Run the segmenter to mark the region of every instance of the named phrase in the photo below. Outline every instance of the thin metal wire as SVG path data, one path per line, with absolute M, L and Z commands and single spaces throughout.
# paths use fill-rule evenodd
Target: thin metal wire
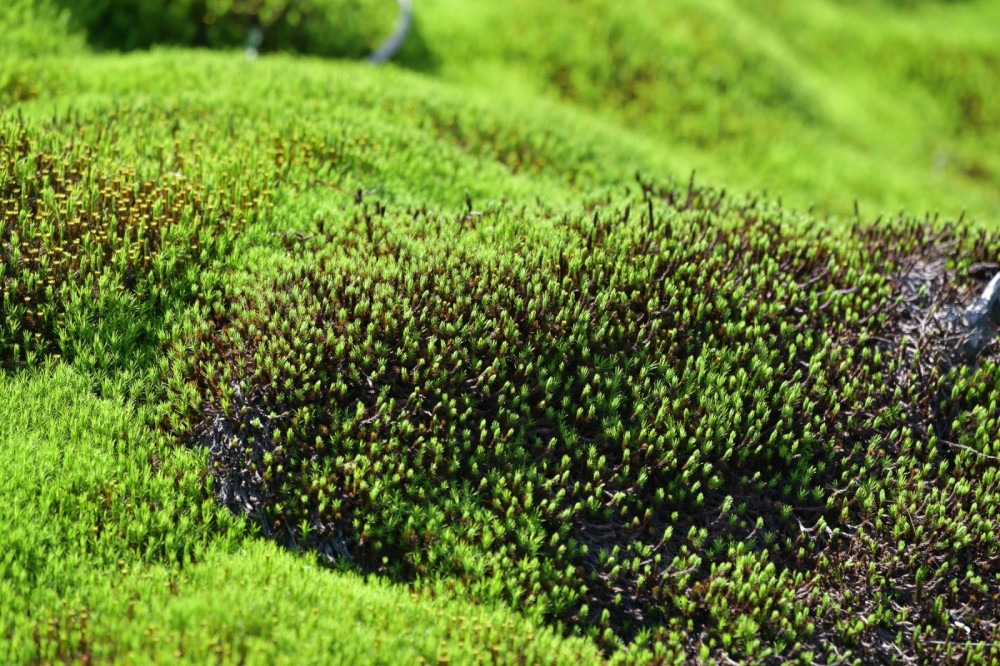
M 367 57 L 368 62 L 377 65 L 387 62 L 396 55 L 405 42 L 412 26 L 413 18 L 413 0 L 398 0 L 399 12 L 393 32 L 378 48 Z M 248 34 L 245 46 L 245 53 L 248 60 L 252 61 L 257 58 L 259 49 L 264 39 L 264 31 L 259 27 L 254 27 Z
M 958 352 L 971 360 L 978 356 L 990 343 L 996 335 L 997 327 L 1000 323 L 1000 272 L 990 282 L 981 295 L 960 314 L 955 311 L 952 315 L 952 325 L 963 329 L 962 340 Z
M 413 5 L 412 0 L 398 0 L 399 13 L 393 33 L 380 45 L 378 49 L 368 56 L 368 61 L 376 65 L 386 62 L 395 56 L 405 41 L 412 26 L 413 14 Z

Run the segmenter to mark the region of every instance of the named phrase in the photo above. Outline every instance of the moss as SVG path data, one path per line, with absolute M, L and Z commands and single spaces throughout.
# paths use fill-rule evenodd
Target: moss
M 103 663 L 168 662 L 273 663 L 383 663 L 385 659 L 473 662 L 485 655 L 537 663 L 596 662 L 596 651 L 583 641 L 562 639 L 511 613 L 474 606 L 465 600 L 422 598 L 396 586 L 354 575 L 333 576 L 301 558 L 255 539 L 244 523 L 216 506 L 204 484 L 203 458 L 166 445 L 155 431 L 143 426 L 144 413 L 90 395 L 90 379 L 63 366 L 46 368 L 32 376 L 0 377 L 0 490 L 4 498 L 0 513 L 7 526 L 0 538 L 4 556 L 0 563 L 0 658 L 6 663 L 97 661 Z
M 53 0 L 55 4 L 69 11 L 74 26 L 86 34 L 91 44 L 101 49 L 131 50 L 166 44 L 220 48 L 252 46 L 267 51 L 293 51 L 325 56 L 359 58 L 369 53 L 390 33 L 396 13 L 395 3 L 385 0 L 269 0 L 251 3 L 234 1 L 210 2 L 203 0 L 186 0 L 164 4 L 153 4 L 139 0 L 103 0 L 99 2 L 72 0 Z M 251 34 L 259 29 L 259 38 Z
M 989 663 L 997 640 L 997 345 L 956 354 L 955 319 L 997 269 L 995 124 L 990 113 L 996 54 L 994 4 L 723 0 L 619 6 L 608 2 L 475 4 L 428 0 L 417 6 L 421 30 L 399 62 L 423 73 L 281 53 L 250 60 L 236 50 L 253 24 L 263 24 L 272 50 L 357 56 L 370 6 L 359 7 L 341 41 L 326 42 L 333 4 L 130 5 L 131 14 L 97 3 L 86 27 L 42 0 L 16 0 L 0 8 L 6 46 L 0 56 L 0 365 L 0 423 L 5 535 L 0 537 L 0 660 L 319 662 L 369 660 L 692 662 L 959 660 Z M 915 212 L 971 206 L 971 216 L 868 213 L 901 205 Z M 112 44 L 100 24 L 125 15 L 137 25 Z M 773 195 L 732 195 L 702 183 L 768 189 Z M 321 11 L 303 30 L 293 31 L 292 11 Z M 93 48 L 159 47 L 126 54 L 89 51 Z
M 666 649 L 694 659 L 702 646 L 733 659 L 797 658 L 809 650 L 828 658 L 850 649 L 864 659 L 884 658 L 877 631 L 907 618 L 927 641 L 944 641 L 948 626 L 915 599 L 917 571 L 935 570 L 941 586 L 960 561 L 979 586 L 959 580 L 942 608 L 983 618 L 981 641 L 992 637 L 992 555 L 998 547 L 992 518 L 972 535 L 949 520 L 920 528 L 889 508 L 918 492 L 938 493 L 919 512 L 996 499 L 987 487 L 976 501 L 951 494 L 956 480 L 991 468 L 988 440 L 972 435 L 994 392 L 953 403 L 960 385 L 995 386 L 995 348 L 990 346 L 974 372 L 959 363 L 946 332 L 925 324 L 937 310 L 965 305 L 985 283 L 965 268 L 996 254 L 1000 238 L 901 220 L 832 240 L 783 232 L 779 212 L 700 188 L 658 190 L 640 181 L 635 198 L 547 222 L 501 207 L 446 218 L 359 200 L 349 223 L 319 221 L 311 234 L 288 237 L 287 258 L 250 271 L 222 309 L 198 314 L 177 340 L 166 375 L 169 429 L 191 444 L 208 449 L 219 502 L 258 521 L 265 533 L 292 548 L 318 551 L 330 564 L 352 566 L 420 586 L 442 586 L 575 627 L 610 650 L 619 645 Z M 918 543 L 887 562 L 881 555 L 905 535 Z M 866 607 L 879 621 L 859 629 L 848 620 Z M 868 567 L 872 582 L 843 587 L 857 567 Z M 917 273 L 929 260 L 936 253 L 942 273 Z M 938 464 L 957 466 L 947 478 L 930 470 Z

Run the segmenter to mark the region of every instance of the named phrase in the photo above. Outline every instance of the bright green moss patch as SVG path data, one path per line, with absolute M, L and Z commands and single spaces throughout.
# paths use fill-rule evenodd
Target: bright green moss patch
M 83 50 L 83 40 L 78 36 L 70 35 L 67 18 L 48 5 L 39 5 L 32 0 L 7 0 L 0 8 L 0 26 L 3 30 L 4 39 L 0 51 L 0 110 L 10 101 L 20 101 L 33 99 L 55 81 L 61 78 L 60 73 L 53 68 L 51 60 L 53 55 L 80 54 Z
M 451 658 L 462 664 L 488 658 L 535 663 L 589 663 L 596 659 L 594 648 L 582 641 L 562 640 L 513 615 L 447 599 L 434 600 L 356 576 L 332 576 L 309 561 L 250 538 L 241 520 L 216 505 L 206 487 L 202 458 L 161 444 L 155 432 L 137 425 L 143 415 L 89 395 L 89 379 L 64 368 L 46 369 L 34 378 L 0 376 L 0 518 L 6 526 L 0 537 L 0 658 L 5 663 L 91 662 L 284 663 L 376 663 L 399 659 L 411 663 Z
M 27 661 L 149 662 L 279 664 L 480 663 L 493 660 L 512 663 L 563 664 L 599 663 L 599 654 L 583 640 L 565 640 L 517 616 L 466 603 L 421 597 L 376 580 L 350 575 L 334 576 L 270 544 L 257 542 L 235 552 L 209 552 L 204 560 L 179 570 L 162 567 L 109 573 L 119 580 L 109 591 L 106 577 L 94 579 L 80 603 L 59 604 L 38 614 L 36 623 L 17 636 L 11 652 Z
M 440 62 L 441 75 L 473 87 L 485 85 L 508 96 L 547 95 L 596 112 L 610 121 L 640 129 L 710 181 L 742 189 L 765 190 L 799 207 L 816 206 L 822 212 L 849 214 L 856 198 L 866 210 L 956 212 L 964 208 L 999 213 L 1000 137 L 996 127 L 999 75 L 995 25 L 1000 23 L 998 4 L 987 1 L 949 2 L 722 0 L 536 2 L 532 0 L 470 4 L 461 0 L 424 0 L 420 13 L 428 46 Z
M 240 522 L 216 508 L 205 488 L 202 467 L 197 458 L 157 446 L 154 434 L 135 425 L 138 414 L 117 403 L 91 397 L 88 378 L 61 367 L 33 379 L 2 377 L 0 387 L 0 442 L 2 472 L 0 513 L 7 527 L 3 532 L 0 586 L 0 632 L 17 655 L 31 645 L 31 626 L 43 614 L 58 609 L 63 602 L 79 603 L 87 585 L 107 581 L 117 570 L 150 565 L 179 566 L 202 559 L 210 544 L 215 548 L 233 547 Z

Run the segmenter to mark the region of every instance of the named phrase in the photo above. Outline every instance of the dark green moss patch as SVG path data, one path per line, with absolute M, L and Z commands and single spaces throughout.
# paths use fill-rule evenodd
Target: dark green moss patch
M 127 50 L 148 48 L 158 44 L 228 48 L 250 45 L 270 51 L 294 51 L 318 55 L 361 58 L 369 54 L 391 31 L 397 10 L 394 0 L 275 0 L 207 2 L 203 0 L 176 0 L 166 3 L 135 0 L 54 0 L 55 4 L 69 10 L 74 25 L 86 33 L 91 44 L 104 49 Z
M 326 558 L 421 585 L 441 579 L 481 600 L 501 599 L 599 638 L 607 648 L 628 643 L 691 659 L 701 650 L 740 659 L 786 658 L 812 651 L 819 657 L 876 659 L 935 655 L 961 618 L 974 640 L 995 638 L 999 585 L 997 516 L 975 508 L 997 505 L 998 372 L 991 346 L 973 367 L 947 362 L 947 348 L 929 334 L 910 343 L 902 338 L 918 309 L 959 302 L 985 284 L 968 267 L 996 254 L 999 239 L 900 219 L 891 226 L 861 227 L 846 238 L 819 238 L 786 232 L 780 212 L 697 188 L 658 191 L 644 184 L 640 196 L 573 218 L 541 220 L 496 208 L 448 219 L 420 210 L 394 211 L 360 200 L 350 223 L 318 222 L 314 235 L 289 238 L 289 261 L 260 271 L 178 340 L 167 376 L 171 430 L 210 450 L 217 497 L 231 509 L 255 515 L 267 533 L 290 546 L 315 549 Z M 942 257 L 943 289 L 923 289 L 919 305 L 904 290 L 927 247 Z

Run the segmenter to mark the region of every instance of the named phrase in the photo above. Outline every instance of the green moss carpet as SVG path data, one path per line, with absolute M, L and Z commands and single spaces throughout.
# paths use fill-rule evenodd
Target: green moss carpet
M 392 30 L 397 3 L 372 0 L 147 3 L 135 1 L 13 0 L 0 8 L 0 507 L 0 661 L 7 663 L 944 663 L 1000 660 L 1000 358 L 992 327 L 972 345 L 963 316 L 1000 267 L 1000 10 L 990 1 L 873 0 L 652 2 L 418 2 L 408 42 L 390 65 L 375 68 L 361 59 Z

